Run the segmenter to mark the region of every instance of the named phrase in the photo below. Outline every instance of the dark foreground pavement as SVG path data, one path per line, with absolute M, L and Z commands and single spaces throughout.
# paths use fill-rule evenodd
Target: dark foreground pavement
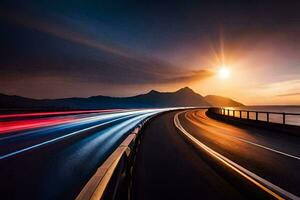
M 270 199 L 271 197 L 259 188 L 239 175 L 233 173 L 226 166 L 220 165 L 197 149 L 190 144 L 178 131 L 175 127 L 173 123 L 175 112 L 165 114 L 151 122 L 143 133 L 142 141 L 138 151 L 133 181 L 132 195 L 134 200 L 173 199 Z
M 58 125 L 27 130 L 20 132 L 3 134 L 0 138 L 0 199 L 3 200 L 59 200 L 73 200 L 98 168 L 106 159 L 120 144 L 134 128 L 144 120 L 158 112 L 156 111 L 141 110 L 139 111 L 128 111 L 120 113 L 112 113 L 83 116 L 79 121 Z

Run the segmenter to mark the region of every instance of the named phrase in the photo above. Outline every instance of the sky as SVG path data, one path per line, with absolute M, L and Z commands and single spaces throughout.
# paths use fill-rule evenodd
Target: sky
M 186 85 L 202 95 L 212 94 L 230 97 L 249 105 L 285 104 L 300 105 L 300 1 L 294 1 L 236 1 L 118 1 L 62 0 L 58 1 L 34 0 L 18 1 L 11 0 L 0 2 L 0 22 L 1 26 L 0 39 L 1 46 L 0 59 L 0 93 L 36 98 L 86 97 L 96 95 L 129 96 L 147 92 L 153 89 L 161 91 L 174 91 Z M 219 71 L 225 67 L 231 74 L 226 78 L 220 76 Z

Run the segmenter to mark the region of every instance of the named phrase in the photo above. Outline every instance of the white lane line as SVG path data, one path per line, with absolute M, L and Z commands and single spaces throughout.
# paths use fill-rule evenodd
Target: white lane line
M 102 120 L 109 120 L 113 119 L 117 117 L 127 116 L 135 114 L 140 114 L 149 112 L 146 110 L 138 110 L 136 111 L 119 112 L 115 113 L 102 113 L 95 116 L 88 117 L 79 119 L 73 122 L 69 123 L 51 126 L 49 127 L 43 127 L 39 129 L 27 130 L 26 129 L 24 133 L 20 133 L 11 135 L 8 134 L 7 136 L 0 137 L 0 142 L 9 139 L 17 138 L 21 136 L 24 136 L 37 133 L 41 131 L 53 129 L 53 127 L 58 128 L 60 128 L 68 126 L 74 126 L 81 125 L 89 123 L 93 123 Z
M 56 138 L 39 143 L 22 149 L 0 156 L 0 160 L 2 160 L 13 156 L 30 150 L 59 141 L 74 135 L 99 127 L 103 126 L 110 123 L 124 119 L 131 117 L 131 118 L 136 117 L 140 115 L 142 116 L 143 115 L 149 114 L 149 116 L 157 114 L 157 113 L 166 111 L 168 109 L 148 109 L 144 111 L 129 112 L 127 115 L 124 115 L 116 119 L 111 120 L 103 123 L 86 128 L 73 132 L 70 133 Z
M 300 198 L 297 196 L 285 190 L 262 178 L 250 171 L 246 169 L 234 162 L 222 155 L 207 146 L 198 140 L 185 130 L 180 123 L 178 116 L 182 113 L 186 112 L 185 111 L 177 113 L 174 117 L 174 123 L 177 128 L 189 139 L 195 144 L 223 163 L 225 164 L 238 173 L 268 193 L 274 197 L 278 199 L 283 199 L 287 198 L 295 200 L 300 200 Z
M 43 146 L 49 144 L 56 142 L 74 135 L 77 134 L 90 130 L 95 128 L 100 127 L 113 122 L 123 119 L 128 117 L 129 116 L 124 116 L 113 120 L 96 125 L 86 128 L 73 132 L 70 133 L 53 139 L 30 146 L 13 152 L 0 156 L 0 160 L 2 160 L 13 156 L 30 150 Z
M 228 136 L 238 140 L 249 144 L 254 145 L 261 148 L 277 153 L 285 156 L 299 160 L 300 160 L 300 157 L 298 157 L 294 155 L 289 154 L 275 149 L 269 148 L 271 147 L 266 147 L 266 146 L 255 143 L 238 137 L 227 134 L 225 135 Z M 199 125 L 187 117 L 189 121 L 199 127 Z M 221 135 L 221 133 L 216 133 L 219 134 Z
M 2 160 L 13 156 L 21 153 L 29 151 L 33 149 L 37 148 L 56 142 L 77 134 L 99 127 L 103 126 L 110 123 L 123 119 L 130 117 L 135 117 L 139 115 L 142 115 L 149 114 L 149 116 L 164 112 L 169 110 L 173 110 L 180 109 L 175 107 L 175 108 L 154 109 L 149 109 L 139 110 L 122 113 L 116 113 L 112 115 L 115 117 L 118 115 L 119 118 L 112 120 L 96 125 L 86 128 L 77 131 L 55 138 L 24 148 L 17 150 L 13 152 L 2 155 L 0 155 L 0 160 Z M 99 118 L 99 116 L 95 116 L 97 117 L 91 117 L 94 118 Z

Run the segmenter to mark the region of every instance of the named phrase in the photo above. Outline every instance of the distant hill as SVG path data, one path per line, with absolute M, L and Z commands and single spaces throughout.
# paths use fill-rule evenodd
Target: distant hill
M 45 104 L 43 104 L 42 100 L 37 100 L 14 95 L 10 95 L 0 94 L 0 107 L 1 109 L 12 108 L 17 108 L 15 109 L 22 108 L 32 108 L 34 109 L 38 107 L 42 107 L 46 108 L 48 106 Z
M 0 94 L 0 108 L 3 109 L 97 109 L 120 108 L 155 108 L 166 107 L 189 106 L 211 106 L 204 98 L 204 97 L 199 94 L 195 93 L 191 88 L 186 87 L 174 92 L 160 92 L 153 90 L 148 93 L 130 97 L 118 97 L 98 96 L 94 96 L 86 98 L 74 98 L 52 99 L 45 99 L 41 100 L 8 95 Z
M 229 98 L 224 97 L 215 95 L 207 95 L 206 97 L 205 95 L 205 100 L 210 104 L 213 106 L 220 107 L 242 107 L 245 106 L 241 103 L 233 100 Z

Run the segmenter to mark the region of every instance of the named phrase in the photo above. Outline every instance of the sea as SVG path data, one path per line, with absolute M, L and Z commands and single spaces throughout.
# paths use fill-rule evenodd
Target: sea
M 268 112 L 273 112 L 284 113 L 286 114 L 285 121 L 286 124 L 295 125 L 300 126 L 300 105 L 298 106 L 273 106 L 269 105 L 271 106 L 255 106 L 235 107 L 226 107 L 226 109 L 239 110 L 257 111 Z M 270 122 L 279 123 L 283 123 L 283 114 L 275 114 L 270 113 L 269 116 L 269 120 Z M 258 119 L 263 121 L 267 121 L 267 114 L 265 113 L 259 113 L 258 115 Z M 250 119 L 254 119 L 257 117 L 256 116 L 255 112 L 250 112 L 249 115 Z M 246 112 L 242 112 L 242 118 L 246 118 L 247 117 L 247 113 Z M 235 112 L 235 116 L 239 117 L 239 112 Z M 233 115 L 233 111 L 228 114 Z M 297 115 L 292 115 L 292 114 L 296 114 Z

